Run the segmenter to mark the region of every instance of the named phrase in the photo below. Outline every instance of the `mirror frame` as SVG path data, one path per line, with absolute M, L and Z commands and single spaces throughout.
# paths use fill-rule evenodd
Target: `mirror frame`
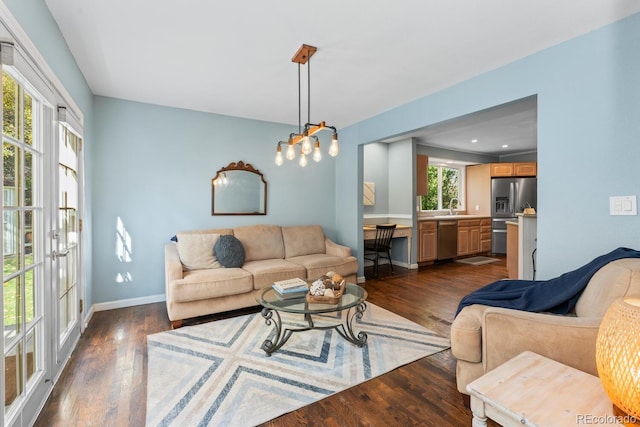
M 240 161 L 238 162 L 231 162 L 229 165 L 218 170 L 211 182 L 212 190 L 212 205 L 211 209 L 212 215 L 267 215 L 267 183 L 262 173 L 257 169 L 256 169 L 250 164 Z M 230 171 L 242 171 L 255 174 L 259 176 L 264 188 L 264 192 L 263 196 L 264 202 L 262 209 L 262 212 L 215 212 L 215 182 L 221 174 Z

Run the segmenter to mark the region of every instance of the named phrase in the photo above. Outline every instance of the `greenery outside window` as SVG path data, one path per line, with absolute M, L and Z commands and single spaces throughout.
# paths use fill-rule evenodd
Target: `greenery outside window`
M 463 209 L 463 196 L 462 192 L 464 177 L 464 167 L 442 166 L 430 165 L 428 168 L 428 185 L 429 191 L 428 195 L 421 197 L 421 211 L 427 211 L 448 210 L 452 199 L 458 199 L 453 204 L 453 209 Z

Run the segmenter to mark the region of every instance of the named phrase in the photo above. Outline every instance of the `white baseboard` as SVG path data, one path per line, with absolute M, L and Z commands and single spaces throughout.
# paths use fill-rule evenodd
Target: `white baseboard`
M 102 311 L 114 309 L 154 303 L 166 301 L 166 294 L 157 294 L 157 295 L 128 299 L 94 304 L 91 309 L 91 311 Z
M 87 328 L 92 317 L 95 312 L 94 306 L 90 306 L 89 310 L 83 318 L 83 324 L 81 330 L 83 331 Z
M 405 262 L 397 260 L 392 260 L 392 264 L 395 265 L 405 268 L 410 269 L 418 269 L 418 266 L 419 267 L 417 263 L 413 264 L 409 264 Z M 364 267 L 369 267 L 373 266 L 373 262 L 365 259 L 364 263 Z M 385 262 L 380 263 L 380 265 L 384 265 L 389 263 L 385 259 Z
M 394 260 L 392 262 L 393 264 L 404 268 L 411 269 L 418 269 L 418 264 L 409 264 L 405 262 Z

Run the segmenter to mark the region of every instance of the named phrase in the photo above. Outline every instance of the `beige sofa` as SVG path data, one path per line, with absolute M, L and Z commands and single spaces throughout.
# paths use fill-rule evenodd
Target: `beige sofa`
M 598 329 L 605 311 L 614 300 L 629 295 L 640 296 L 640 259 L 628 258 L 611 262 L 599 270 L 591 279 L 577 302 L 574 313 L 565 316 L 476 305 L 467 306 L 456 317 L 451 328 L 451 352 L 457 360 L 456 374 L 457 388 L 461 393 L 468 394 L 466 387 L 469 383 L 524 351 L 529 350 L 596 376 L 595 347 Z
M 253 225 L 226 229 L 195 230 L 177 234 L 177 242 L 165 245 L 166 302 L 168 315 L 173 328 L 180 327 L 184 319 L 258 305 L 256 299 L 264 289 L 271 286 L 274 281 L 296 278 L 312 280 L 331 270 L 340 274 L 349 282 L 355 283 L 358 267 L 356 258 L 352 256 L 350 248 L 335 243 L 328 239 L 319 225 L 281 227 L 277 225 Z M 233 235 L 241 242 L 244 249 L 244 263 L 239 268 L 226 268 L 219 265 L 213 252 L 213 260 L 209 259 L 203 268 L 183 263 L 193 247 L 187 247 L 187 241 L 209 241 L 219 235 Z M 180 239 L 183 235 L 183 246 Z

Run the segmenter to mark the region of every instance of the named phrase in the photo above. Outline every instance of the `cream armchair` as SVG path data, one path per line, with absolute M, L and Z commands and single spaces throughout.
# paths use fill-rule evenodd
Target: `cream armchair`
M 574 313 L 570 315 L 559 315 L 527 312 L 517 310 L 476 305 L 467 306 L 456 317 L 451 328 L 451 348 L 453 356 L 457 359 L 456 375 L 457 387 L 461 393 L 467 394 L 466 385 L 527 349 L 577 369 L 596 375 L 595 346 L 598 329 L 602 318 L 609 305 L 616 299 L 629 295 L 640 295 L 640 258 L 626 258 L 609 263 L 593 275 L 576 304 Z

